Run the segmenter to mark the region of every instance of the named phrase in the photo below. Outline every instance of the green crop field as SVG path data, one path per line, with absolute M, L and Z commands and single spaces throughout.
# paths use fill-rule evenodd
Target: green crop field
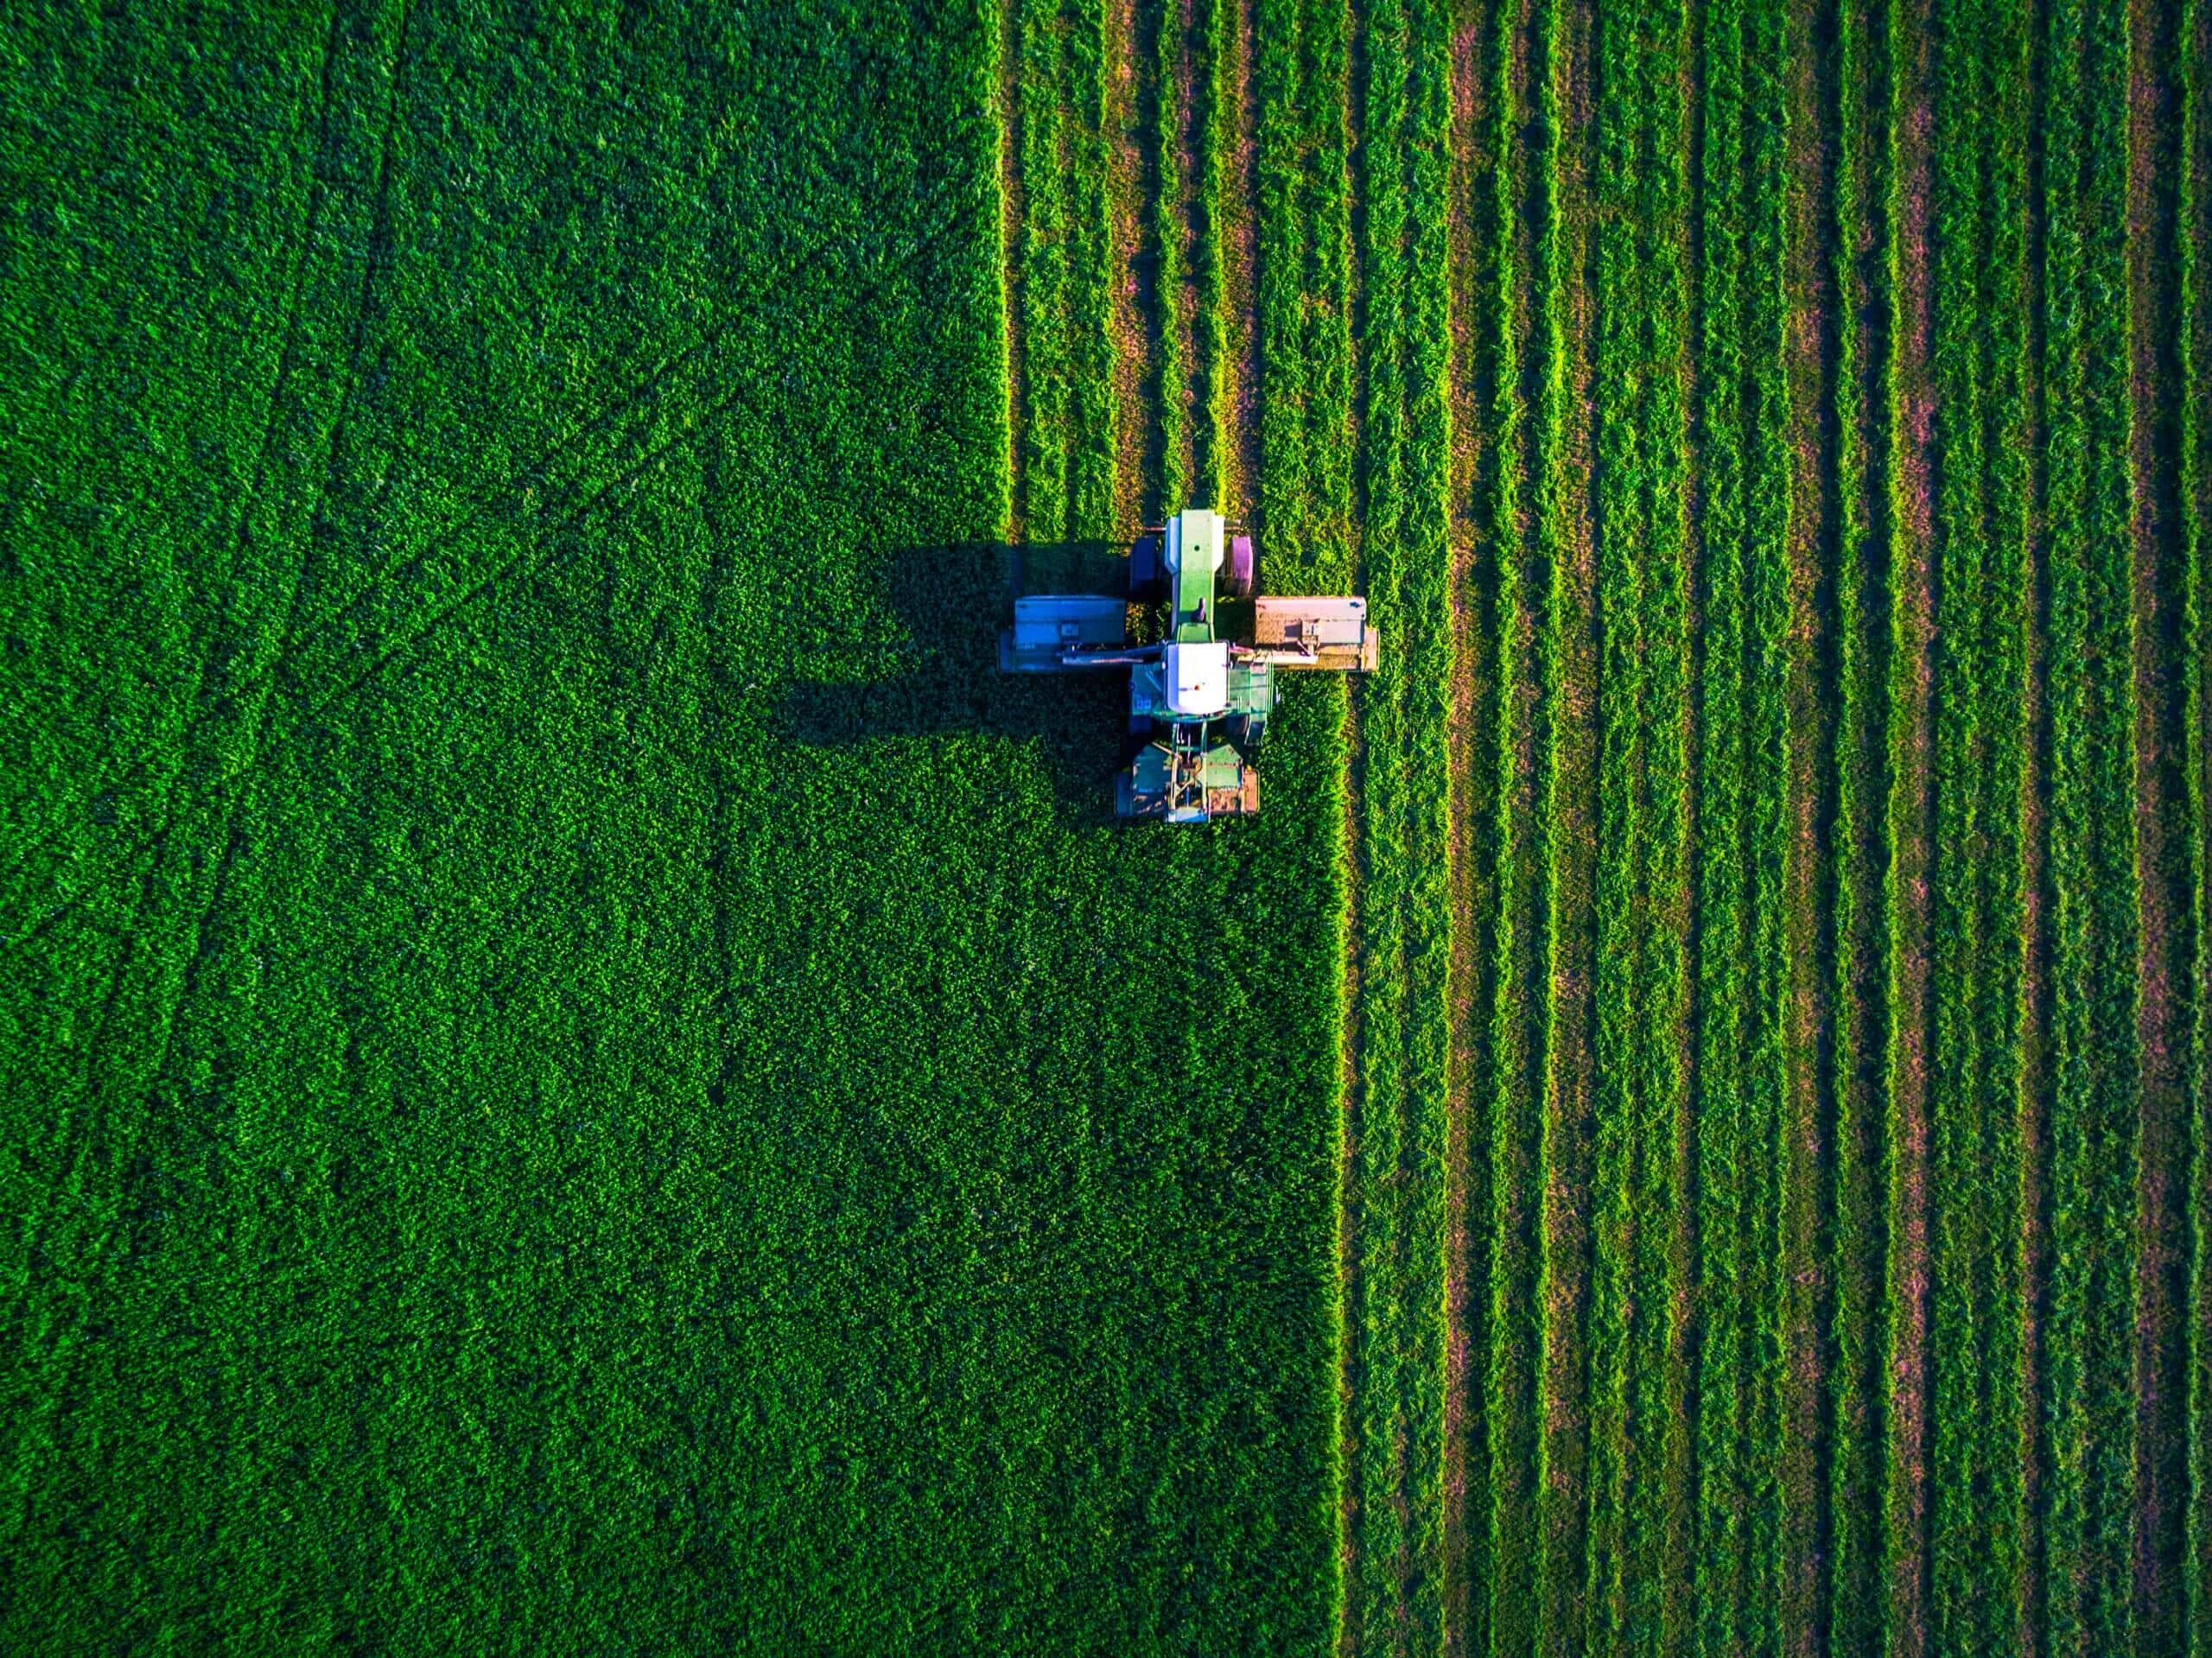
M 1086 0 L 467 7 L 431 0 L 67 9 L 31 0 L 0 43 L 0 1652 L 2155 1655 L 2212 1655 L 2212 0 Z M 1262 815 L 1191 831 L 1113 821 L 1120 686 L 995 671 L 1013 564 L 1104 553 L 1191 499 L 1253 527 L 1266 591 L 1368 594 L 1383 638 L 1377 674 L 1296 677 L 1265 740 Z

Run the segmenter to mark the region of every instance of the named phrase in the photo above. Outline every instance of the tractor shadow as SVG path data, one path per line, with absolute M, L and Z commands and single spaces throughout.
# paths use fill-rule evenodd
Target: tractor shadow
M 1126 545 L 1103 542 L 1018 545 L 986 542 L 898 549 L 887 557 L 874 580 L 883 615 L 894 619 L 902 670 L 893 677 L 859 681 L 810 679 L 804 651 L 780 708 L 780 734 L 793 743 L 818 747 L 857 747 L 881 740 L 976 734 L 1039 746 L 1046 762 L 1062 820 L 1072 827 L 1112 823 L 1115 775 L 1126 759 L 1127 672 L 1058 675 L 1005 674 L 998 667 L 998 641 L 1016 596 L 1049 592 L 1127 594 Z

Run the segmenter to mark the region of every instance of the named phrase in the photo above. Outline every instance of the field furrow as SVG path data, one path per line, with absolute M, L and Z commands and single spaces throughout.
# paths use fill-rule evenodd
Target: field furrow
M 2180 1561 L 2185 1541 L 2186 1468 L 2185 1294 L 2188 1220 L 2182 1182 L 2186 1154 L 2190 891 L 2183 588 L 2179 452 L 2183 391 L 2177 275 L 2182 135 L 2177 84 L 2178 8 L 2162 0 L 2133 0 L 2127 9 L 2126 246 L 2126 251 L 2129 540 L 2132 613 L 2134 865 L 2138 886 L 2135 1047 L 2139 1055 L 2134 1182 L 2133 1594 L 2135 1634 L 2144 1650 L 2177 1649 L 2185 1627 Z
M 2187 1307 L 2189 1507 L 2183 1542 L 2184 1649 L 2196 1658 L 2212 1652 L 2212 424 L 2202 391 L 2212 365 L 2212 8 L 2201 0 L 2185 0 L 2179 32 L 2182 195 L 2177 256 L 2183 382 L 2180 448 L 2182 523 L 2186 555 L 2182 644 L 2185 677 L 2194 962 L 2189 995 L 2193 1013 L 2189 1062 L 2190 1272 Z
M 1886 1410 L 1881 1315 L 1887 1216 L 1882 1118 L 1888 1036 L 1884 990 L 1888 962 L 1883 906 L 1886 866 L 1889 533 L 1887 426 L 1889 157 L 1885 138 L 1891 103 L 1886 37 L 1877 6 L 1842 0 L 1837 10 L 1838 175 L 1834 205 L 1837 227 L 1838 346 L 1838 487 L 1835 915 L 1837 1003 L 1832 1323 L 1834 1363 L 1832 1466 L 1833 1552 L 1830 1625 L 1834 1649 L 1853 1654 L 1880 1650 L 1885 1626 L 1886 1565 L 1881 1522 Z

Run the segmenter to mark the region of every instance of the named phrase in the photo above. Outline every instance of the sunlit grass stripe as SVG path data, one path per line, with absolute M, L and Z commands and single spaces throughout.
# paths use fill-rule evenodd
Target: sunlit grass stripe
M 1020 295 L 1027 378 L 1027 430 L 1015 435 L 1023 456 L 1027 527 L 1032 539 L 1050 542 L 1070 537 L 1071 376 L 1077 372 L 1077 357 L 1071 337 L 1070 201 L 1065 161 L 1065 53 L 1058 0 L 1011 0 L 1018 8 L 1020 171 L 1024 187 Z
M 1935 92 L 1935 38 L 1929 0 L 1891 0 L 1889 42 L 1895 95 L 1890 131 L 1890 351 L 1886 396 L 1892 462 L 1886 479 L 1891 528 L 1886 882 L 1890 1035 L 1885 1119 L 1888 1245 L 1883 1316 L 1889 1402 L 1884 1507 L 1887 1588 L 1886 1638 L 1894 1652 L 1926 1650 L 1929 1434 L 1928 1383 L 1930 1043 L 1929 887 L 1934 774 L 1937 472 L 1931 362 L 1934 192 L 1929 116 Z
M 1445 419 L 1444 132 L 1449 119 L 1440 9 L 1381 5 L 1366 16 L 1363 264 L 1366 414 L 1362 432 L 1368 490 L 1362 575 L 1396 650 L 1363 696 L 1363 879 L 1361 1287 L 1359 1606 L 1351 1624 L 1368 1649 L 1433 1650 L 1441 1641 L 1442 1157 L 1449 912 L 1445 853 L 1445 696 L 1451 674 L 1444 492 L 1449 453 Z
M 1547 175 L 1548 208 L 1542 257 L 1548 346 L 1544 389 L 1547 435 L 1537 535 L 1551 576 L 1543 660 L 1552 694 L 1546 810 L 1553 830 L 1548 848 L 1548 983 L 1546 1091 L 1542 1121 L 1543 1230 L 1539 1296 L 1543 1332 L 1539 1490 L 1541 1651 L 1573 1653 L 1583 1648 L 1586 1523 L 1587 1234 L 1588 1140 L 1593 1080 L 1594 835 L 1598 791 L 1595 541 L 1591 498 L 1590 359 L 1595 309 L 1589 279 L 1592 8 L 1584 0 L 1562 0 L 1551 13 L 1546 120 L 1556 137 Z
M 2053 1274 L 2049 1350 L 2052 1446 L 2048 1575 L 2053 1651 L 2123 1651 L 2133 1639 L 2131 1534 L 2133 1460 L 2131 1404 L 2134 899 L 2132 853 L 2133 747 L 2127 684 L 2131 609 L 2127 533 L 2126 307 L 2122 213 L 2126 167 L 2125 12 L 2100 0 L 2060 0 L 2052 6 L 2048 165 L 2048 360 L 2050 365 L 2050 688 L 2053 738 L 2050 860 L 2054 899 L 2052 1149 Z
M 1625 1631 L 1630 1364 L 1630 1329 L 1637 1224 L 1656 1217 L 1640 1211 L 1633 1181 L 1636 1137 L 1633 1052 L 1646 1014 L 1634 1004 L 1645 917 L 1638 890 L 1639 818 L 1636 785 L 1643 722 L 1638 493 L 1638 270 L 1620 213 L 1643 146 L 1637 27 L 1630 16 L 1601 11 L 1597 25 L 1598 132 L 1591 192 L 1599 219 L 1594 235 L 1599 334 L 1592 350 L 1599 544 L 1597 606 L 1603 623 L 1599 694 L 1604 710 L 1599 757 L 1595 900 L 1597 1051 L 1589 1198 L 1593 1247 L 1590 1290 L 1586 1639 L 1593 1650 L 1613 1650 Z
M 1829 187 L 1834 144 L 1821 93 L 1825 60 L 1815 9 L 1798 0 L 1786 7 L 1782 44 L 1785 289 L 1783 372 L 1788 408 L 1787 631 L 1782 664 L 1785 706 L 1783 1026 L 1786 1092 L 1779 1253 L 1789 1262 L 1781 1307 L 1782 1381 L 1777 1448 L 1779 1504 L 1778 1649 L 1794 1658 L 1808 1658 L 1827 1649 L 1826 1608 L 1821 1600 L 1828 1515 L 1821 1477 L 1823 1397 L 1834 1382 L 1827 1363 L 1824 1173 L 1829 1163 L 1829 1087 L 1822 1047 L 1833 1001 L 1825 982 L 1827 861 L 1823 819 L 1833 740 L 1827 582 L 1834 526 L 1830 497 L 1829 349 L 1834 320 Z
M 1492 512 L 1498 561 L 1499 674 L 1497 768 L 1498 887 L 1492 1017 L 1494 1068 L 1489 1129 L 1491 1164 L 1490 1337 L 1482 1399 L 1488 1447 L 1487 1582 L 1477 1590 L 1487 1601 L 1488 1650 L 1498 1658 L 1530 1652 L 1536 1641 L 1537 1310 L 1535 1298 L 1536 1156 L 1543 1054 L 1545 822 L 1542 813 L 1544 683 L 1537 654 L 1537 618 L 1546 594 L 1533 532 L 1535 462 L 1544 435 L 1544 407 L 1529 394 L 1541 381 L 1548 338 L 1539 327 L 1541 288 L 1536 258 L 1548 139 L 1540 128 L 1522 142 L 1546 73 L 1546 38 L 1535 0 L 1513 0 L 1503 7 L 1495 46 L 1494 210 L 1497 229 L 1495 435 L 1499 456 Z
M 1755 1651 L 1778 1647 L 1783 1523 L 1780 1508 L 1783 1299 L 1791 1264 L 1783 1254 L 1783 1216 L 1788 1097 L 1785 1043 L 1789 977 L 1783 932 L 1789 601 L 1788 391 L 1785 378 L 1785 173 L 1783 137 L 1783 0 L 1754 0 L 1744 11 L 1744 277 L 1745 591 L 1747 641 L 1745 793 L 1751 935 L 1745 980 L 1751 1021 L 1745 1057 L 1744 1222 L 1745 1476 L 1749 1494 L 1745 1641 Z
M 1748 1269 L 1742 1255 L 1748 1160 L 1759 1154 L 1747 1132 L 1751 1119 L 1745 1058 L 1755 1015 L 1751 1007 L 1754 927 L 1745 852 L 1751 829 L 1745 778 L 1751 727 L 1746 685 L 1749 573 L 1744 288 L 1747 279 L 1742 184 L 1745 120 L 1741 13 L 1714 6 L 1705 16 L 1703 222 L 1700 283 L 1702 338 L 1698 466 L 1703 515 L 1701 716 L 1699 723 L 1696 884 L 1700 937 L 1698 1039 L 1698 1203 L 1700 1344 L 1697 1382 L 1697 1467 L 1700 1503 L 1696 1555 L 1697 1651 L 1731 1652 L 1743 1637 L 1750 1492 L 1743 1458 L 1745 1420 L 1744 1323 Z
M 1068 487 L 1069 534 L 1078 538 L 1116 534 L 1116 461 L 1122 449 L 1115 368 L 1112 238 L 1109 230 L 1109 104 L 1105 73 L 1108 16 L 1104 0 L 1061 0 L 1065 11 L 1064 45 L 1065 54 L 1064 150 L 1066 159 L 1069 359 L 1070 362 Z
M 1980 1060 L 1970 1079 L 1979 1139 L 1974 1189 L 1985 1216 L 1975 1275 L 1980 1390 L 1964 1407 L 1977 1421 L 1976 1480 L 1971 1493 L 1980 1529 L 1980 1577 L 1969 1636 L 1985 1650 L 2010 1645 L 2026 1584 L 2022 1551 L 2024 1483 L 2019 1450 L 2027 1413 L 2018 1391 L 2023 1339 L 2018 1092 L 2023 1074 L 2021 1016 L 2024 961 L 2016 950 L 1990 948 L 1990 941 L 2019 939 L 2025 918 L 2023 789 L 2028 767 L 2026 617 L 2032 579 L 2026 543 L 2030 490 L 2023 359 L 2026 341 L 2027 20 L 2021 9 L 1990 3 L 1978 15 L 1974 43 L 1985 59 L 1981 107 L 1983 264 L 1977 275 L 1983 489 L 1980 633 L 1971 644 L 1980 661 L 1973 782 L 1980 800 L 1968 855 L 1978 867 L 1979 933 L 1973 1013 Z M 1936 1604 L 1948 1616 L 1941 1585 Z
M 2184 712 L 2179 657 L 2182 506 L 2173 449 L 2180 436 L 2180 311 L 2176 282 L 2181 206 L 2177 8 L 2171 0 L 2131 0 L 2126 10 L 2125 105 L 2128 499 L 2132 716 L 2137 747 L 2133 792 L 2137 924 L 2133 1254 L 2133 1601 L 2135 1641 L 2143 1651 L 2174 1651 L 2183 1637 L 2183 1598 L 2178 1556 L 2185 1545 L 2185 1301 L 2177 1270 L 2187 1248 L 2179 1166 L 2186 1154 L 2188 916 Z
M 1260 354 L 1267 367 L 1267 396 L 1262 400 L 1262 512 L 1271 570 L 1325 590 L 1347 588 L 1351 575 L 1350 225 L 1346 177 L 1347 21 L 1342 8 L 1311 0 L 1265 0 L 1256 9 L 1260 190 Z
M 1341 590 L 1350 582 L 1351 355 L 1345 13 L 1313 0 L 1267 0 L 1255 9 L 1253 72 L 1256 111 L 1258 353 L 1266 367 L 1256 495 L 1270 586 L 1276 590 Z M 1336 1311 L 1330 1500 L 1337 1526 L 1330 1625 L 1338 1641 L 1354 1634 L 1360 1602 L 1358 1521 L 1356 1369 L 1358 1233 L 1339 1234 Z M 1326 701 L 1321 759 L 1334 767 L 1350 754 L 1349 702 L 1340 683 L 1315 688 Z M 1356 1223 L 1359 1168 L 1348 1165 L 1339 1147 L 1338 1227 Z M 1353 901 L 1358 873 L 1346 844 L 1335 861 L 1345 918 L 1359 913 Z M 1356 1150 L 1363 1135 L 1341 1094 L 1335 1102 L 1341 1130 Z M 1345 980 L 1338 968 L 1338 1042 L 1346 1041 Z M 1336 1083 L 1345 1086 L 1351 1055 L 1340 1050 Z
M 1359 436 L 1366 487 L 1367 588 L 1370 604 L 1389 607 L 1395 659 L 1362 696 L 1361 867 L 1360 1103 L 1353 1218 L 1359 1259 L 1353 1441 L 1359 1509 L 1347 1644 L 1354 1650 L 1390 1651 L 1412 1633 L 1402 1588 L 1415 1568 L 1412 1534 L 1421 1521 L 1404 1484 L 1408 1443 L 1425 1426 L 1410 1412 L 1414 1310 L 1408 1298 L 1408 1174 L 1420 1174 L 1406 1140 L 1412 1087 L 1406 942 L 1412 846 L 1407 814 L 1413 791 L 1409 765 L 1421 735 L 1407 720 L 1407 657 L 1417 624 L 1399 615 L 1418 576 L 1401 542 L 1409 490 L 1404 344 L 1409 301 L 1402 129 L 1405 85 L 1404 11 L 1386 2 L 1367 9 L 1363 22 L 1366 67 L 1363 107 L 1355 109 L 1365 166 L 1362 245 L 1357 249 L 1365 334 L 1356 342 L 1364 365 L 1367 396 Z
M 1693 1621 L 1691 1350 L 1694 1304 L 1689 1148 L 1692 1134 L 1690 1006 L 1692 877 L 1686 836 L 1691 807 L 1689 736 L 1692 651 L 1688 514 L 1693 510 L 1688 454 L 1691 228 L 1689 215 L 1693 74 L 1690 5 L 1680 3 L 1653 21 L 1640 67 L 1648 82 L 1647 162 L 1638 175 L 1636 213 L 1652 231 L 1642 257 L 1647 279 L 1640 307 L 1649 331 L 1640 420 L 1646 487 L 1641 569 L 1643 753 L 1638 798 L 1649 930 L 1643 940 L 1638 994 L 1647 1024 L 1637 1056 L 1638 1200 L 1644 1207 L 1635 1251 L 1638 1310 L 1632 1328 L 1627 1552 L 1634 1567 L 1626 1598 L 1628 1650 L 1659 1655 L 1685 1650 Z
M 1226 490 L 1229 446 L 1234 443 L 1230 402 L 1233 375 L 1228 353 L 1226 264 L 1230 256 L 1230 217 L 1224 212 L 1225 191 L 1238 187 L 1231 178 L 1239 112 L 1234 78 L 1237 0 L 1194 0 L 1194 54 L 1205 88 L 1199 123 L 1197 195 L 1203 206 L 1203 226 L 1196 253 L 1196 304 L 1192 338 L 1192 354 L 1204 377 L 1205 401 L 1197 416 L 1192 486 L 1204 499 L 1230 511 Z
M 1878 1078 L 1887 1041 L 1879 990 L 1886 961 L 1881 910 L 1885 765 L 1880 734 L 1885 724 L 1887 518 L 1880 497 L 1887 459 L 1878 388 L 1885 359 L 1888 74 L 1879 0 L 1839 0 L 1836 34 L 1839 148 L 1835 197 L 1838 468 L 1836 880 L 1836 1140 L 1832 1255 L 1834 1364 L 1830 1640 L 1839 1655 L 1875 1650 L 1882 1633 L 1881 1448 L 1885 1409 L 1878 1323 L 1884 1240 Z
M 1192 443 L 1188 401 L 1195 369 L 1185 333 L 1186 270 L 1185 240 L 1189 210 L 1182 151 L 1185 138 L 1182 111 L 1197 99 L 1197 89 L 1183 84 L 1184 21 L 1175 0 L 1150 7 L 1154 29 L 1151 58 L 1156 189 L 1152 234 L 1157 247 L 1156 291 L 1159 313 L 1154 363 L 1160 463 L 1156 510 L 1164 515 L 1190 499 Z
M 1410 8 L 1405 141 L 1410 270 L 1403 344 L 1408 473 L 1400 537 L 1408 578 L 1399 592 L 1407 672 L 1403 688 L 1416 765 L 1408 767 L 1408 837 L 1414 863 L 1408 876 L 1405 994 L 1408 1005 L 1408 1121 L 1404 1139 L 1410 1160 L 1405 1293 L 1413 1319 L 1409 1337 L 1411 1434 L 1403 1479 L 1414 1521 L 1414 1576 L 1407 1591 L 1412 1650 L 1435 1652 L 1443 1640 L 1443 1461 L 1446 1350 L 1445 1159 L 1452 939 L 1447 725 L 1453 665 L 1449 586 L 1450 347 L 1448 229 L 1451 10 L 1442 0 L 1415 0 Z
M 1489 1651 L 1487 1445 L 1482 1369 L 1489 1350 L 1491 1152 L 1485 1115 L 1494 1082 L 1491 1035 L 1497 885 L 1496 798 L 1499 641 L 1495 601 L 1498 536 L 1492 517 L 1499 455 L 1489 417 L 1495 398 L 1498 326 L 1496 106 L 1502 90 L 1492 73 L 1502 6 L 1497 0 L 1474 0 L 1451 20 L 1446 58 L 1450 99 L 1446 235 L 1449 378 L 1449 595 L 1455 651 L 1447 726 L 1448 802 L 1452 837 L 1448 993 L 1452 1067 L 1446 1128 L 1446 1387 L 1442 1468 L 1443 1653 L 1446 1658 L 1485 1658 Z
M 1976 1496 L 1987 1445 L 2004 1427 L 1984 1408 L 1985 1257 L 2003 1213 L 1992 1213 L 1981 1166 L 1981 1070 L 2000 1057 L 1985 1052 L 1978 1017 L 1983 965 L 1991 960 L 1979 896 L 1986 877 L 1978 847 L 1985 806 L 1977 756 L 1984 742 L 1986 591 L 1992 576 L 1986 490 L 1981 333 L 1988 316 L 1979 291 L 1992 259 L 1981 210 L 1988 85 L 1982 50 L 1993 21 L 1967 0 L 1948 17 L 1933 96 L 1934 366 L 1943 483 L 1935 505 L 1940 549 L 1936 632 L 1945 643 L 1937 672 L 1934 853 L 1929 869 L 1933 1026 L 1929 1084 L 1930 1128 L 1930 1637 L 1937 1653 L 1981 1651 L 2010 1605 L 1986 1582 L 1993 1508 Z

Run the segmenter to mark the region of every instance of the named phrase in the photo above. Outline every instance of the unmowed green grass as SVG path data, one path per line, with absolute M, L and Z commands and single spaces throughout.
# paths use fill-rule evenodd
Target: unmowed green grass
M 0 272 L 0 349 L 21 398 L 8 435 L 7 708 L 26 746 L 7 770 L 0 1166 L 8 1183 L 0 1644 L 17 1652 L 111 1648 L 819 1651 L 1295 1649 L 1314 1646 L 1327 1609 L 1326 1388 L 1334 964 L 1330 702 L 1286 701 L 1267 817 L 1238 835 L 1121 832 L 1104 820 L 1118 712 L 1107 695 L 992 676 L 1005 478 L 992 19 L 830 6 L 632 17 L 586 9 L 550 27 L 422 6 L 343 12 L 327 32 L 261 29 L 248 13 L 37 19 L 0 94 L 11 162 L 40 176 Z M 1038 468 L 1085 524 L 1105 488 L 1072 454 Z M 1103 292 L 1103 270 L 1078 236 L 1061 292 Z

